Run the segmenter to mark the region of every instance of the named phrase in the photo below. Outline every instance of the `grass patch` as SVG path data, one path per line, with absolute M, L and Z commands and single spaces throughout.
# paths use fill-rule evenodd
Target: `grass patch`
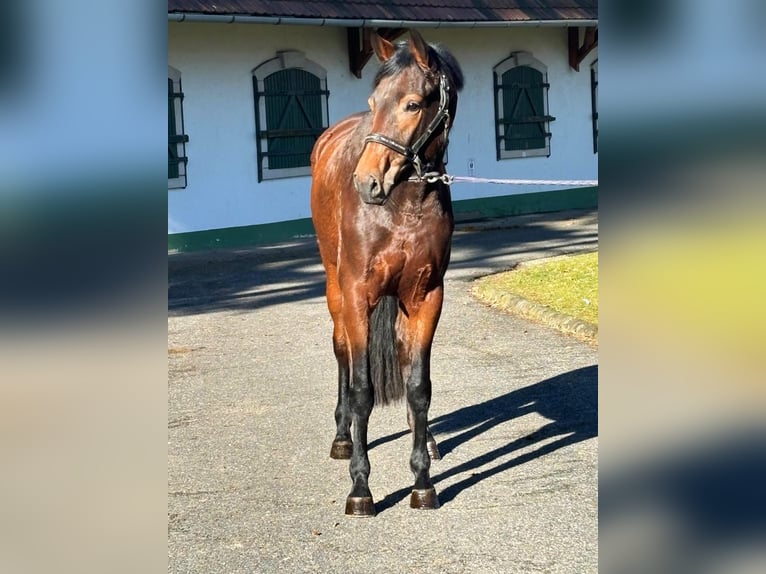
M 563 330 L 583 330 L 575 328 L 577 323 L 582 322 L 594 327 L 589 332 L 595 333 L 598 322 L 598 252 L 588 253 L 523 264 L 513 270 L 479 279 L 474 287 L 474 293 L 480 300 L 506 310 L 515 311 L 558 327 L 563 323 L 568 323 Z

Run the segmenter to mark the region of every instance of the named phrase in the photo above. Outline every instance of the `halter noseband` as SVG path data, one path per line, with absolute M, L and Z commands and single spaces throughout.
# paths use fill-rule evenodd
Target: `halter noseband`
M 425 180 L 431 182 L 439 178 L 433 179 L 434 172 L 423 173 L 423 164 L 419 152 L 442 121 L 445 122 L 444 132 L 446 143 L 449 130 L 449 85 L 445 74 L 441 72 L 439 85 L 440 95 L 439 107 L 436 114 L 419 138 L 411 146 L 405 146 L 384 135 L 377 133 L 371 133 L 365 137 L 365 143 L 372 142 L 381 144 L 404 156 L 414 166 L 417 176 L 409 181 L 421 181 Z

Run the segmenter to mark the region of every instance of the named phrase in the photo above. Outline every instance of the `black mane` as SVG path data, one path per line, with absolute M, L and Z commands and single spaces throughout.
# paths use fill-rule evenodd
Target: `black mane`
M 458 91 L 463 88 L 464 80 L 462 71 L 456 59 L 447 49 L 437 44 L 428 44 L 429 60 L 436 63 L 437 71 L 444 72 L 448 75 Z M 410 51 L 408 41 L 395 43 L 396 51 L 390 58 L 381 65 L 373 81 L 373 88 L 376 88 L 382 79 L 396 74 L 413 65 L 414 57 Z

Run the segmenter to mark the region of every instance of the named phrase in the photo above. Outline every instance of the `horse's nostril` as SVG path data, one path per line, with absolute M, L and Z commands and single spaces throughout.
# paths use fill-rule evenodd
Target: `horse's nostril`
M 385 192 L 379 179 L 373 175 L 366 177 L 362 176 L 361 179 L 356 173 L 352 173 L 352 178 L 353 184 L 358 193 L 367 198 L 378 200 L 385 197 Z
M 384 191 L 377 178 L 370 176 L 369 189 L 370 195 L 373 197 L 380 197 L 384 195 Z

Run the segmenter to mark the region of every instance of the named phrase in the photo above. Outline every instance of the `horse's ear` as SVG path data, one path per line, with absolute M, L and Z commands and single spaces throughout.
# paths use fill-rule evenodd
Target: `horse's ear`
M 422 70 L 427 71 L 432 68 L 432 62 L 429 61 L 429 49 L 427 44 L 419 32 L 414 29 L 409 30 L 410 36 L 410 40 L 409 42 L 410 50 L 419 66 Z
M 377 33 L 372 33 L 370 36 L 370 41 L 373 49 L 376 55 L 381 62 L 387 61 L 395 52 L 395 47 L 392 43 L 378 35 Z

